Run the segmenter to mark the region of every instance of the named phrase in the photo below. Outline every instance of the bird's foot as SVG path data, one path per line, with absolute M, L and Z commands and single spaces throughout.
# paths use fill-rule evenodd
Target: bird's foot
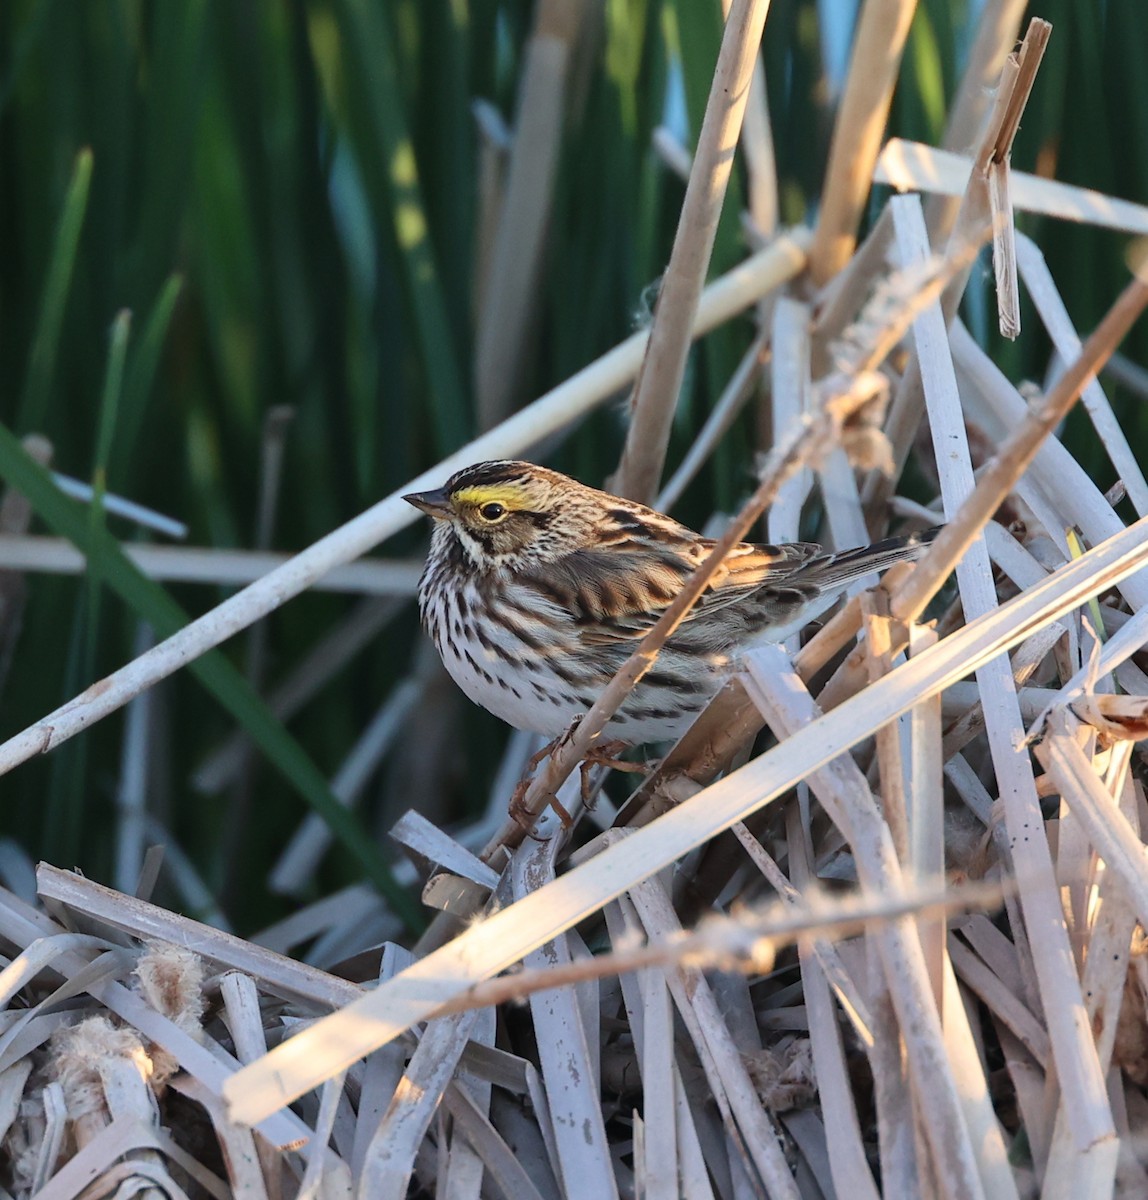
M 629 744 L 621 740 L 611 740 L 594 746 L 580 763 L 581 793 L 582 802 L 587 810 L 593 811 L 598 790 L 591 774 L 593 768 L 598 766 L 627 773 L 644 773 L 647 765 L 622 759 L 618 756 L 629 748 Z
M 533 828 L 540 815 L 525 804 L 525 800 L 538 768 L 543 761 L 552 755 L 565 738 L 565 734 L 550 741 L 528 759 L 523 776 L 517 784 L 508 806 L 508 816 L 524 830 L 527 835 L 533 837 Z M 566 829 L 571 828 L 574 819 L 554 795 L 547 797 L 547 806 L 552 807 Z
M 596 745 L 589 750 L 583 762 L 591 766 L 601 766 L 628 773 L 645 773 L 647 764 L 625 760 L 619 757 L 625 750 L 630 749 L 630 744 L 620 739 L 614 739 Z
M 580 763 L 581 797 L 585 808 L 592 810 L 596 791 L 591 776 L 592 769 L 597 766 L 629 773 L 644 773 L 647 765 L 623 760 L 618 756 L 629 748 L 629 744 L 616 738 L 594 746 Z M 551 756 L 572 734 L 581 718 L 577 718 L 569 730 L 558 738 L 552 740 L 531 756 L 510 800 L 507 814 L 530 835 L 539 814 L 526 805 L 525 800 L 538 768 L 544 760 Z M 573 823 L 572 816 L 553 794 L 547 800 L 567 830 Z

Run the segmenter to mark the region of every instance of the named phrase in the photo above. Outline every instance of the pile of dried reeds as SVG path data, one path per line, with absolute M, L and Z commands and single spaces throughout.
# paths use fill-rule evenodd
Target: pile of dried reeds
M 538 824 L 529 839 L 503 808 L 535 745 L 514 738 L 488 819 L 452 837 L 412 812 L 394 831 L 438 916 L 413 951 L 400 947 L 387 905 L 366 886 L 313 902 L 254 944 L 130 898 L 49 866 L 38 871 L 39 908 L 0 894 L 0 934 L 17 952 L 0 975 L 0 1112 L 11 1196 L 188 1195 L 405 1197 L 412 1184 L 435 1196 L 1100 1196 L 1148 1194 L 1148 975 L 1139 948 L 1148 900 L 1136 739 L 1148 732 L 1148 678 L 1134 657 L 1148 636 L 1148 486 L 1094 376 L 1148 300 L 1140 273 L 1082 346 L 1036 245 L 1012 233 L 1013 206 L 1145 233 L 1148 210 L 1010 172 L 1009 151 L 1049 28 L 1034 21 L 1018 54 L 1009 54 L 1023 4 L 990 4 L 950 124 L 948 146 L 977 145 L 971 157 L 881 140 L 912 3 L 872 0 L 864 7 L 816 229 L 775 232 L 767 193 L 745 221 L 762 248 L 735 271 L 702 289 L 735 141 L 759 184 L 770 155 L 762 121 L 742 121 L 760 86 L 757 50 L 767 3 L 734 0 L 654 325 L 400 490 L 430 486 L 469 461 L 528 452 L 636 379 L 630 434 L 614 490 L 654 498 L 690 338 L 756 305 L 760 334 L 698 445 L 660 497 L 666 506 L 716 442 L 768 354 L 775 448 L 725 540 L 743 538 L 767 508 L 770 540 L 795 539 L 806 502 L 818 497 L 832 544 L 861 545 L 897 521 L 945 528 L 922 561 L 852 599 L 804 645 L 762 647 L 616 813 L 603 796 L 590 810 L 574 767 L 718 562 L 709 562 L 525 793 Z M 0 770 L 57 745 L 415 519 L 396 493 L 0 748 Z M 1057 356 L 1046 389 L 1017 390 L 954 316 L 979 247 L 991 236 L 1002 331 L 1019 333 L 1018 274 Z M 1080 396 L 1120 483 L 1102 493 L 1054 431 Z M 306 887 L 329 834 L 312 819 L 278 865 L 277 889 Z M 920 506 L 894 494 L 911 446 L 935 470 L 936 502 Z M 854 237 L 874 178 L 899 188 L 860 247 Z M 312 959 L 338 974 L 282 956 L 312 938 Z M 922 618 L 956 569 L 937 620 Z M 1128 528 L 1115 510 L 1125 498 L 1139 519 Z M 763 725 L 771 748 L 747 753 Z

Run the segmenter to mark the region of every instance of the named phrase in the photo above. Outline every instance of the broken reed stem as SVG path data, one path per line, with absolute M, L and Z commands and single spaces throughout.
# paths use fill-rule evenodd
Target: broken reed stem
M 795 909 L 792 903 L 771 905 L 763 911 L 741 910 L 734 916 L 709 916 L 693 930 L 630 949 L 615 951 L 546 968 L 523 969 L 476 983 L 433 1013 L 429 1020 L 473 1009 L 521 1001 L 538 992 L 651 968 L 683 967 L 698 970 L 762 972 L 771 970 L 777 949 L 801 939 L 832 934 L 838 941 L 860 934 L 870 923 L 891 921 L 903 917 L 940 917 L 968 911 L 990 911 L 1001 906 L 1005 894 L 1014 891 L 1012 880 L 964 884 L 959 889 L 936 887 L 883 898 L 860 894 L 829 902 L 824 911 L 817 911 L 807 893 L 800 897 L 803 906 Z
M 856 245 L 856 234 L 871 185 L 872 172 L 880 148 L 905 43 L 916 6 L 916 0 L 866 0 L 859 18 L 850 67 L 833 133 L 811 259 L 811 272 L 815 286 L 823 286 L 846 265 Z
M 658 299 L 646 353 L 632 399 L 632 418 L 619 467 L 610 487 L 615 493 L 649 503 L 656 494 L 689 348 L 687 336 L 705 279 L 741 128 L 770 0 L 732 0 L 671 254 Z
M 970 51 L 967 65 L 951 110 L 942 145 L 943 149 L 962 153 L 977 141 L 991 92 L 1016 41 L 1027 0 L 998 0 L 998 3 L 985 5 L 978 23 L 976 38 Z M 941 244 L 950 232 L 959 206 L 959 197 L 930 196 L 926 204 L 926 219 L 931 245 Z
M 1009 184 L 1011 149 L 1051 32 L 1051 24 L 1033 17 L 1017 58 L 1017 78 L 1012 89 L 984 171 L 993 229 L 993 254 L 1000 332 L 1006 338 L 1015 339 L 1020 333 L 1019 292 L 1017 282 L 1014 221 Z
M 1051 23 L 1035 16 L 1031 20 L 1016 58 L 1018 69 L 1016 84 L 1011 90 L 1003 117 L 995 136 L 991 152 L 990 162 L 1004 162 L 1010 155 L 1022 115 L 1030 96 L 1035 79 L 1052 31 Z M 989 163 L 982 164 L 978 163 L 978 168 L 984 170 Z
M 1010 162 L 1008 157 L 989 164 L 988 185 L 993 232 L 993 262 L 997 300 L 999 330 L 1002 336 L 1013 341 L 1020 335 L 1021 322 L 1015 246 L 1015 227 L 1010 186 Z
M 1050 23 L 1033 17 L 1019 52 L 1008 55 L 1003 66 L 990 118 L 978 146 L 964 194 L 961 200 L 949 244 L 966 240 L 971 230 L 982 226 L 990 220 L 989 171 L 992 164 L 1007 161 L 1051 31 Z M 958 279 L 944 297 L 942 304 L 947 323 L 952 320 L 964 290 L 966 279 Z
M 989 165 L 1000 156 L 1009 152 L 1052 26 L 1035 18 L 1030 23 L 1020 55 L 1010 54 L 1005 60 L 991 114 L 977 148 L 970 174 L 948 239 L 946 254 L 974 242 L 979 246 L 983 236 L 992 231 L 988 178 Z M 892 479 L 900 476 L 923 412 L 923 395 L 918 358 L 914 352 L 896 392 L 885 423 L 885 432 L 891 444 L 896 471 L 892 477 L 872 472 L 862 494 L 867 513 L 883 513 L 892 490 Z M 946 323 L 951 323 L 966 287 L 972 264 L 971 258 L 967 270 L 954 276 L 940 300 Z
M 917 619 L 980 531 L 1012 491 L 1046 439 L 1069 411 L 1090 378 L 1098 372 L 1148 304 L 1148 283 L 1135 276 L 1081 348 L 1081 352 L 1037 408 L 1030 412 L 981 474 L 975 488 L 949 523 L 945 524 L 909 578 L 893 597 L 892 615 L 905 624 Z

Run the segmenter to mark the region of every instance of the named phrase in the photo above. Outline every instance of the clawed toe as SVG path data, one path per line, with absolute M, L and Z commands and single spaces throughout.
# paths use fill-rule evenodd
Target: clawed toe
M 619 757 L 629 747 L 629 743 L 616 739 L 598 744 L 591 749 L 579 765 L 581 781 L 581 796 L 584 807 L 592 810 L 595 790 L 590 771 L 597 766 L 629 773 L 645 773 L 645 764 L 627 761 Z M 577 726 L 578 717 L 569 731 L 552 740 L 531 756 L 527 763 L 525 773 L 516 786 L 508 807 L 508 815 L 529 835 L 538 816 L 525 805 L 526 795 L 540 765 L 566 741 Z M 571 828 L 573 817 L 552 794 L 548 799 L 548 804 L 556 812 L 565 828 Z

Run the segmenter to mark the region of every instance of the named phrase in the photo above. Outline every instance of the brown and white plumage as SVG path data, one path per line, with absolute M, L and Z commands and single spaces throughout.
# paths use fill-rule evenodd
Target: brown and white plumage
M 553 471 L 523 461 L 477 463 L 453 475 L 442 489 L 405 498 L 435 519 L 431 548 L 418 591 L 423 622 L 452 677 L 468 697 L 515 727 L 555 737 L 589 706 L 714 545 L 712 541 L 648 507 L 588 487 Z M 853 580 L 921 554 L 929 539 L 928 534 L 830 555 L 813 543 L 736 545 L 656 662 L 606 728 L 604 736 L 634 744 L 678 737 L 729 675 L 738 654 L 758 642 L 781 641 L 824 612 Z

